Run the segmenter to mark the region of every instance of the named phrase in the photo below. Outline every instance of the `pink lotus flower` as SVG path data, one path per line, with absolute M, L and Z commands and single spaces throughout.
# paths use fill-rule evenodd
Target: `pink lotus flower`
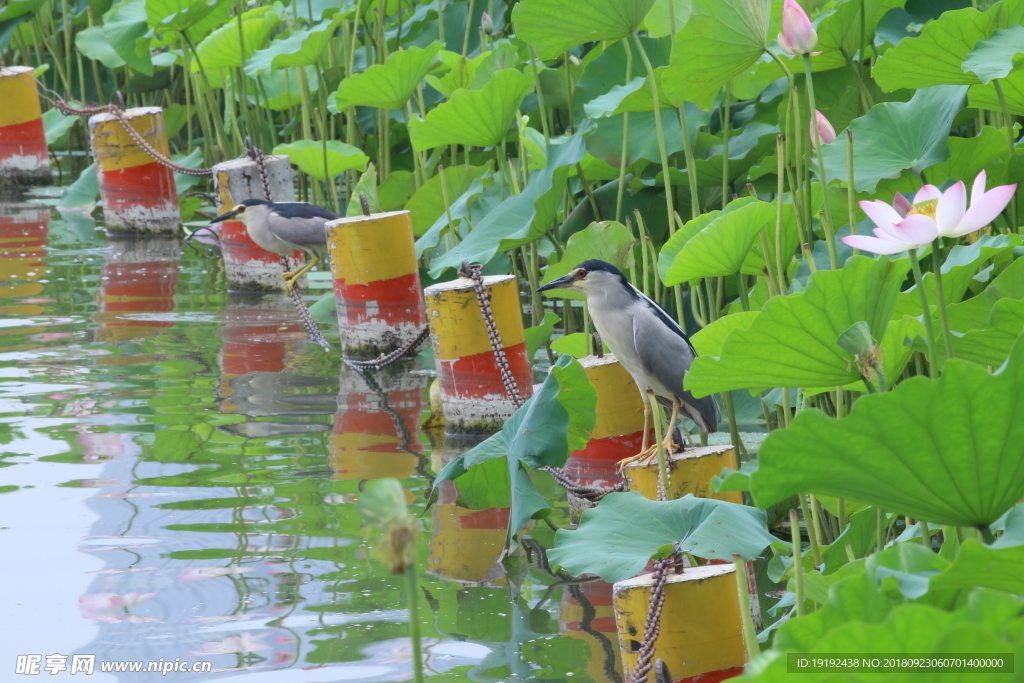
M 248 631 L 239 636 L 230 636 L 221 641 L 209 641 L 202 644 L 203 652 L 189 651 L 190 655 L 226 654 L 258 651 L 270 649 L 269 645 L 259 642 L 259 639 L 266 637 L 269 633 L 264 633 L 254 636 Z
M 273 664 L 278 666 L 290 664 L 294 661 L 295 657 L 293 653 L 282 651 L 275 651 Z
M 821 112 L 816 110 L 815 113 L 815 119 L 810 122 L 810 137 L 812 146 L 816 151 L 818 146 L 815 134 L 815 122 L 817 125 L 817 131 L 821 144 L 827 144 L 833 142 L 836 138 L 836 133 L 833 127 L 826 117 Z
M 489 14 L 486 11 L 481 14 L 481 27 L 484 32 L 490 36 L 493 32 L 493 21 Z
M 83 619 L 95 620 L 107 623 L 117 623 L 121 622 L 140 623 L 159 621 L 159 619 L 138 615 L 127 614 L 127 609 L 136 605 L 156 595 L 155 591 L 151 593 L 130 593 L 122 595 L 107 593 L 87 594 L 80 596 L 79 601 L 80 614 Z
M 878 200 L 860 202 L 861 208 L 878 227 L 874 231 L 876 237 L 853 235 L 841 238 L 843 242 L 852 247 L 878 254 L 892 254 L 926 246 L 938 237 L 959 237 L 978 230 L 987 225 L 1004 209 L 1014 195 L 1016 184 L 1000 186 L 986 192 L 986 174 L 983 169 L 976 178 L 972 187 L 970 208 L 967 208 L 966 188 L 961 180 L 943 192 L 933 185 L 925 185 L 917 192 L 912 206 L 898 193 L 892 206 Z
M 796 0 L 786 0 L 783 7 L 782 20 L 783 32 L 778 34 L 778 42 L 781 49 L 786 53 L 797 56 L 808 54 L 814 54 L 814 49 L 817 45 L 818 39 L 816 32 L 808 16 Z

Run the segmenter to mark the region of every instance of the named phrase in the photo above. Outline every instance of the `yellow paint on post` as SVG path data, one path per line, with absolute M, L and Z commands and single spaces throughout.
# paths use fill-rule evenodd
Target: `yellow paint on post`
M 433 285 L 425 289 L 427 317 L 431 329 L 436 359 L 451 360 L 488 352 L 492 350 L 486 327 L 479 308 L 472 280 L 464 277 L 454 281 Z M 491 298 L 490 302 L 492 313 L 504 347 L 508 348 L 525 342 L 525 335 L 520 310 L 517 284 L 514 275 L 484 276 L 485 288 Z
M 214 185 L 216 189 L 216 200 L 217 204 L 216 208 L 219 213 L 224 213 L 234 208 L 238 204 L 232 198 L 229 190 L 230 176 L 228 170 L 215 167 L 215 180 Z
M 42 114 L 33 67 L 16 66 L 7 68 L 0 67 L 0 127 L 24 124 L 40 118 Z
M 479 511 L 465 509 L 453 504 L 435 504 L 432 508 L 434 531 L 430 541 L 430 552 L 427 569 L 430 574 L 472 585 L 504 585 L 504 573 L 497 559 L 503 551 L 506 537 L 506 529 L 502 526 L 498 528 L 488 528 L 463 526 L 463 518 L 478 515 Z
M 690 448 L 669 457 L 667 464 L 672 498 L 676 499 L 690 493 L 697 497 L 708 498 L 742 504 L 743 496 L 741 492 L 731 492 L 715 493 L 710 490 L 710 483 L 713 476 L 719 475 L 724 467 L 739 470 L 735 448 L 730 445 L 711 446 Z M 642 466 L 637 462 L 628 464 L 623 471 L 626 480 L 627 490 L 636 491 L 653 500 L 657 500 L 658 464 L 656 458 L 650 465 Z
M 342 480 L 359 480 L 388 478 L 405 479 L 414 476 L 418 460 L 413 454 L 398 451 L 401 443 L 394 436 L 385 434 L 380 435 L 359 433 L 332 433 L 330 437 L 330 452 L 328 460 L 335 473 L 334 478 Z M 391 450 L 382 452 L 381 447 Z
M 93 150 L 98 172 L 125 170 L 152 163 L 155 161 L 134 139 L 125 129 L 117 117 L 112 114 L 100 114 L 90 118 L 90 128 Z M 170 152 L 161 109 L 157 107 L 145 107 L 125 110 L 124 115 L 129 123 L 156 151 L 169 158 Z
M 579 361 L 584 368 L 590 382 L 597 392 L 596 425 L 590 438 L 594 439 L 632 434 L 642 431 L 644 423 L 644 406 L 639 392 L 633 379 L 613 355 L 605 353 L 603 357 L 587 356 Z
M 734 566 L 729 563 L 688 568 L 682 574 L 670 574 L 665 585 L 665 599 L 658 638 L 655 642 L 654 660 L 663 659 L 675 680 L 741 666 L 745 663 L 745 647 Z M 614 584 L 614 605 L 618 635 L 624 666 L 633 671 L 636 666 L 653 584 L 653 573 Z
M 346 285 L 362 285 L 409 275 L 418 271 L 410 211 L 397 211 L 361 216 L 348 217 L 329 222 L 326 227 L 332 274 L 334 279 L 343 279 Z

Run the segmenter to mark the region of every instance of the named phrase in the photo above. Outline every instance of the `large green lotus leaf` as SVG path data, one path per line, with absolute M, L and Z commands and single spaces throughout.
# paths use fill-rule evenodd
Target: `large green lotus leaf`
M 0 21 L 9 21 L 29 14 L 35 12 L 43 7 L 46 4 L 40 0 L 9 0 L 2 9 L 0 7 Z
M 490 165 L 482 166 L 461 165 L 444 168 L 443 171 L 433 176 L 416 191 L 406 204 L 405 208 L 411 212 L 414 234 L 418 237 L 424 234 L 438 220 L 446 216 L 444 198 L 442 190 L 442 174 L 447 189 L 449 201 L 453 203 L 462 196 L 473 182 L 489 171 Z
M 954 181 L 961 180 L 968 184 L 972 183 L 980 171 L 989 168 L 994 168 L 993 162 L 1000 161 L 1004 164 L 1008 155 L 1005 129 L 997 129 L 991 126 L 984 126 L 978 135 L 967 138 L 952 136 L 948 138 L 949 157 L 947 161 L 934 165 L 928 169 L 927 177 L 941 182 L 947 179 Z M 990 179 L 993 173 L 989 173 Z
M 674 35 L 683 28 L 689 19 L 692 7 L 692 0 L 655 0 L 645 18 L 641 27 L 645 29 L 649 37 L 655 38 Z
M 1006 77 L 999 80 L 1009 112 L 1014 115 L 1024 115 L 1024 70 L 1018 69 L 1009 73 Z M 994 84 L 971 86 L 968 92 L 968 105 L 994 111 L 1002 111 L 1002 107 Z
M 884 258 L 876 260 L 863 256 L 849 258 L 841 270 L 815 272 L 810 278 L 806 292 L 771 298 L 747 330 L 737 329 L 727 336 L 719 360 L 706 356 L 698 356 L 687 375 L 686 388 L 698 397 L 722 391 L 738 389 L 761 390 L 772 387 L 792 387 L 805 388 L 842 386 L 861 379 L 853 361 L 853 356 L 838 345 L 837 339 L 856 322 L 864 321 L 868 323 L 872 338 L 882 340 L 899 287 L 911 267 L 908 258 L 892 262 Z
M 563 466 L 570 452 L 584 447 L 596 422 L 596 392 L 587 378 L 585 370 L 571 356 L 561 356 L 537 392 L 506 422 L 501 431 L 450 462 L 435 477 L 434 486 L 445 480 L 455 480 L 457 488 L 464 489 L 459 483 L 467 476 L 475 477 L 472 489 L 475 496 L 471 498 L 467 489 L 460 497 L 460 504 L 475 509 L 494 507 L 494 502 L 502 500 L 503 492 L 494 488 L 511 484 L 510 533 L 515 534 L 532 518 L 548 506 L 530 478 L 526 467 Z M 485 472 L 486 478 L 472 471 L 489 462 L 505 458 L 509 473 L 508 478 L 497 476 L 493 464 Z
M 105 36 L 103 26 L 93 26 L 80 30 L 75 37 L 75 44 L 78 50 L 86 57 L 100 62 L 109 69 L 114 69 L 124 66 L 126 62 L 115 51 Z
M 437 56 L 443 46 L 440 42 L 435 42 L 424 48 L 412 47 L 391 53 L 384 64 L 375 64 L 366 71 L 352 76 L 341 82 L 335 95 L 336 108 L 340 111 L 352 106 L 366 106 L 387 109 L 402 109 L 421 81 L 441 61 Z
M 561 205 L 563 188 L 568 176 L 568 171 L 583 159 L 585 152 L 584 136 L 591 130 L 589 123 L 584 121 L 573 136 L 559 144 L 547 146 L 545 168 L 534 171 L 521 194 L 508 198 L 478 222 L 474 229 L 455 247 L 431 261 L 430 274 L 437 278 L 445 268 L 459 268 L 463 260 L 487 264 L 496 253 L 528 244 L 544 235 L 553 221 Z
M 766 531 L 766 517 L 764 512 L 748 506 L 689 495 L 672 501 L 651 501 L 637 492 L 609 493 L 596 508 L 585 511 L 577 530 L 558 530 L 554 548 L 548 551 L 548 561 L 563 568 L 573 575 L 594 574 L 611 583 L 625 580 L 638 574 L 652 557 L 666 556 L 666 547 L 678 541 L 681 551 L 704 558 L 730 560 L 735 552 L 747 560 L 755 558 L 768 546 L 780 541 Z
M 244 37 L 244 55 L 241 46 L 237 19 L 232 21 L 214 31 L 195 48 L 204 68 L 209 70 L 218 67 L 231 67 L 242 68 L 253 52 L 265 44 L 282 18 L 273 11 L 275 6 L 262 6 L 245 12 L 242 16 L 242 33 Z M 191 68 L 193 73 L 199 72 L 199 63 L 192 59 Z
M 342 19 L 342 15 L 339 13 L 307 30 L 293 31 L 287 38 L 273 42 L 265 49 L 255 51 L 246 62 L 245 69 L 246 74 L 253 77 L 279 69 L 290 67 L 300 67 L 313 66 L 317 64 L 329 40 Z
M 621 270 L 630 270 L 634 267 L 632 248 L 636 241 L 631 231 L 619 223 L 612 221 L 592 222 L 587 228 L 569 237 L 561 259 L 547 268 L 543 278 L 543 284 L 567 274 L 578 264 L 589 259 L 599 259 L 610 263 Z M 548 293 L 583 300 L 585 296 L 561 288 Z
M 527 357 L 532 361 L 536 354 L 550 339 L 554 331 L 555 325 L 562 320 L 559 316 L 551 312 L 547 312 L 539 325 L 534 326 L 524 329 L 527 351 Z
M 412 171 L 397 170 L 392 172 L 378 190 L 379 207 L 382 212 L 401 211 L 417 189 L 417 178 Z
M 525 0 L 516 5 L 511 14 L 517 37 L 536 47 L 540 58 L 545 60 L 554 58 L 571 49 L 584 43 L 600 41 L 614 41 L 627 36 L 639 27 L 655 0 Z
M 134 69 L 148 75 L 153 75 L 153 65 L 151 60 L 149 47 L 151 40 L 145 37 L 149 30 L 146 8 L 146 0 L 129 0 L 113 7 L 104 15 L 103 36 L 121 59 Z
M 82 171 L 77 179 L 65 188 L 57 205 L 60 208 L 78 209 L 93 206 L 96 202 L 100 192 L 95 164 L 91 164 Z
M 739 272 L 746 254 L 757 235 L 768 223 L 776 218 L 775 205 L 761 201 L 753 201 L 733 211 L 725 213 L 713 220 L 683 246 L 676 255 L 667 272 L 665 283 L 669 286 L 706 277 L 731 275 Z
M 634 113 L 629 116 L 627 135 L 628 139 L 627 166 L 631 166 L 641 159 L 660 163 L 660 154 L 654 119 L 655 111 Z M 624 118 L 622 114 L 599 119 L 595 122 L 597 129 L 588 140 L 587 151 L 595 157 L 617 168 L 621 161 Z M 677 116 L 662 114 L 662 122 L 667 154 L 671 155 L 683 149 L 681 129 Z
M 978 586 L 999 590 L 1016 595 L 1024 594 L 1024 573 L 1020 569 L 1024 560 L 1024 546 L 992 548 L 983 545 L 975 539 L 966 539 L 951 566 L 940 574 L 931 578 L 930 587 L 937 590 L 948 589 L 964 589 Z
M 416 240 L 416 249 L 417 257 L 421 257 L 426 251 L 437 247 L 442 237 L 450 228 L 448 219 L 450 214 L 452 222 L 460 221 L 464 226 L 467 222 L 463 219 L 472 218 L 473 209 L 486 189 L 494 188 L 492 175 L 486 174 L 480 178 L 473 179 L 466 191 L 453 201 L 448 212 L 441 214 L 420 238 Z
M 1024 52 L 1024 25 L 1017 25 L 997 30 L 987 39 L 977 43 L 962 65 L 963 71 L 974 73 L 982 84 L 988 84 L 991 80 L 1005 78 L 1022 60 L 1016 57 Z
M 799 237 L 794 204 L 783 201 L 782 233 L 780 243 L 783 262 L 783 269 L 789 263 L 799 244 Z M 748 252 L 744 260 L 741 273 L 763 277 L 766 266 L 762 245 L 759 238 L 755 238 L 752 247 Z M 769 221 L 765 227 L 766 238 L 768 245 L 768 260 L 776 270 L 776 221 Z M 846 220 L 834 224 L 842 225 Z
M 761 311 L 740 311 L 735 313 L 722 317 L 706 326 L 691 337 L 691 343 L 699 356 L 720 357 L 727 335 L 737 329 L 748 329 Z
M 903 169 L 912 169 L 917 173 L 948 158 L 947 136 L 954 118 L 965 104 L 966 86 L 935 86 L 918 91 L 909 102 L 885 102 L 876 105 L 864 116 L 853 121 L 850 126 L 854 136 L 855 190 L 873 192 L 881 179 L 898 177 Z M 827 179 L 847 180 L 847 139 L 841 135 L 837 140 L 822 147 Z
M 706 110 L 710 110 L 717 93 L 729 80 L 748 70 L 762 54 L 767 43 L 773 4 L 772 0 L 694 0 L 690 18 L 674 40 L 670 65 L 662 80 L 662 86 L 669 100 L 676 102 L 689 101 Z
M 256 79 L 260 84 L 259 101 L 260 106 L 265 106 L 274 111 L 282 111 L 302 104 L 303 100 L 300 84 L 298 69 L 282 69 L 261 76 Z M 310 94 L 317 92 L 319 88 L 319 80 L 316 67 L 305 67 L 306 79 Z M 255 105 L 256 97 L 253 90 L 248 91 L 250 102 Z
M 323 142 L 308 140 L 300 140 L 295 142 L 278 145 L 274 150 L 273 154 L 284 154 L 305 173 L 318 180 L 327 180 L 349 170 L 364 171 L 370 158 L 356 147 L 334 140 L 326 141 L 326 153 Z
M 1024 330 L 1024 300 L 1014 299 L 1000 299 L 993 305 L 988 327 L 981 329 L 970 330 L 961 337 L 954 337 L 953 341 L 954 357 L 965 359 L 983 366 L 997 368 L 1004 362 L 1017 339 Z
M 416 149 L 425 150 L 444 145 L 459 144 L 486 147 L 496 146 L 506 135 L 514 120 L 520 104 L 533 86 L 533 77 L 513 69 L 495 72 L 489 83 L 479 90 L 460 90 L 455 92 L 449 100 L 430 111 L 425 119 L 414 118 L 409 125 L 410 138 Z
M 676 256 L 691 239 L 711 223 L 723 215 L 754 203 L 759 200 L 751 197 L 744 197 L 729 203 L 724 209 L 707 212 L 687 222 L 666 241 L 659 254 L 658 263 L 658 270 L 661 280 L 665 283 L 670 268 Z
M 1024 18 L 1024 0 L 1004 0 L 994 4 L 986 13 L 970 8 L 944 12 L 938 19 L 926 23 L 919 37 L 903 39 L 898 45 L 882 54 L 872 70 L 872 76 L 884 92 L 903 88 L 917 89 L 937 85 L 972 85 L 980 82 L 974 72 L 964 71 L 963 64 L 978 42 L 990 36 L 997 29 L 1020 24 Z
M 357 505 L 357 509 L 360 514 L 368 523 L 383 529 L 399 524 L 405 521 L 408 515 L 408 510 L 404 490 L 398 480 L 390 478 L 371 481 L 360 495 Z
M 42 120 L 47 144 L 52 148 L 55 147 L 60 148 L 66 146 L 66 134 L 78 121 L 80 117 L 72 115 L 66 115 L 55 108 L 47 111 L 42 115 Z
M 178 44 L 180 40 L 179 34 L 184 33 L 193 44 L 200 42 L 209 32 L 224 24 L 230 17 L 231 0 L 146 0 L 147 16 L 149 25 L 157 42 L 152 43 L 154 47 L 160 44 Z
M 833 420 L 817 410 L 801 411 L 789 429 L 772 432 L 759 450 L 760 468 L 752 478 L 754 498 L 759 506 L 769 506 L 800 491 L 832 495 L 878 506 L 933 523 L 974 527 L 992 523 L 1024 496 L 1024 449 L 1019 448 L 1024 435 L 1024 402 L 1018 394 L 1024 389 L 1024 343 L 1017 341 L 1004 368 L 990 376 L 985 369 L 967 361 L 950 360 L 938 381 L 919 377 L 904 381 L 890 392 L 860 397 L 845 420 Z

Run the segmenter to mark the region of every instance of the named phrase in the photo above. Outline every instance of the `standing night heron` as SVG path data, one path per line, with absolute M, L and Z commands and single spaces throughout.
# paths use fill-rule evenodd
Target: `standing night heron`
M 336 214 L 317 206 L 301 202 L 270 202 L 260 199 L 246 199 L 232 209 L 212 219 L 210 224 L 233 219 L 242 222 L 253 241 L 264 250 L 287 257 L 297 249 L 305 252 L 312 258 L 304 266 L 284 274 L 286 289 L 290 291 L 297 281 L 320 261 L 319 251 L 326 250 L 326 235 L 325 224 L 340 217 Z
M 539 288 L 539 292 L 562 288 L 572 289 L 585 295 L 592 320 L 601 337 L 638 386 L 645 405 L 645 422 L 641 453 L 620 462 L 620 466 L 642 458 L 652 458 L 656 452 L 648 453 L 647 447 L 652 411 L 646 394 L 653 393 L 660 404 L 672 409 L 671 419 L 665 438 L 665 449 L 671 453 L 673 432 L 679 413 L 689 418 L 704 432 L 718 431 L 720 420 L 719 407 L 713 396 L 697 399 L 684 388 L 684 377 L 697 355 L 681 327 L 653 301 L 630 284 L 617 268 L 602 260 L 588 260 L 579 264 L 567 275 L 554 280 Z

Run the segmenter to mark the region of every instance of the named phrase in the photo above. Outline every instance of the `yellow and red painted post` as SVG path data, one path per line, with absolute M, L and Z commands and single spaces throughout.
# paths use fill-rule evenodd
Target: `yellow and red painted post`
M 446 431 L 451 434 L 494 434 L 516 410 L 507 393 L 479 306 L 471 278 L 460 278 L 453 281 L 432 285 L 425 289 L 427 313 L 445 417 Z M 503 345 L 510 372 L 524 401 L 532 394 L 531 369 L 527 354 L 516 279 L 513 275 L 483 276 L 495 324 Z
M 181 229 L 180 212 L 173 171 L 156 160 L 125 130 L 118 116 L 111 112 L 90 116 L 89 123 L 91 141 L 108 234 L 127 235 L 174 235 Z M 125 110 L 123 115 L 128 124 L 157 152 L 169 158 L 170 154 L 162 111 L 159 107 L 144 107 Z
M 424 308 L 410 214 L 407 210 L 341 218 L 327 223 L 326 229 L 341 341 L 345 356 L 371 358 L 394 351 L 417 337 L 425 324 Z
M 153 336 L 174 325 L 173 320 L 158 320 L 159 314 L 174 311 L 181 245 L 180 241 L 154 238 L 145 240 L 109 240 L 105 255 L 105 262 L 101 271 L 101 284 L 99 294 L 99 310 L 93 317 L 99 325 L 96 339 L 101 342 L 117 342 Z
M 652 661 L 664 660 L 674 681 L 682 683 L 715 683 L 741 674 L 746 660 L 746 651 L 735 577 L 735 566 L 731 564 L 711 564 L 689 568 L 678 574 L 669 573 L 664 591 L 665 598 L 660 625 L 660 634 L 656 640 Z M 614 606 L 619 643 L 625 668 L 632 670 L 636 668 L 653 586 L 653 574 L 649 573 L 614 584 Z
M 670 497 L 674 499 L 690 494 L 699 497 L 721 500 L 740 504 L 744 503 L 742 493 L 737 491 L 717 493 L 710 491 L 710 480 L 727 467 L 735 470 L 739 469 L 735 448 L 731 445 L 717 445 L 688 448 L 667 457 Z M 656 500 L 659 474 L 657 460 L 643 467 L 637 462 L 626 465 L 623 472 L 628 490 L 637 491 L 649 499 Z
M 644 406 L 633 379 L 612 354 L 607 353 L 600 357 L 590 355 L 579 360 L 597 393 L 596 418 L 595 428 L 586 447 L 571 454 L 563 469 L 583 484 L 604 486 L 613 485 L 621 481 L 617 466 L 618 461 L 638 453 L 642 444 L 644 420 Z M 578 522 L 583 510 L 593 507 L 593 503 L 569 493 L 568 497 L 572 522 Z
M 33 68 L 21 66 L 5 67 L 0 64 L 0 186 L 43 185 L 52 183 L 51 170 L 39 96 Z
M 399 364 L 374 374 L 372 380 L 376 386 L 370 384 L 367 378 L 343 364 L 339 382 L 338 407 L 331 436 L 329 461 L 335 473 L 333 478 L 341 480 L 363 480 L 389 477 L 404 479 L 414 475 L 419 461 L 417 454 L 423 449 L 419 441 L 419 424 L 425 401 L 426 386 L 430 377 L 409 372 Z
M 234 219 L 220 223 L 219 240 L 225 266 L 225 275 L 229 292 L 284 292 L 283 268 L 279 255 L 264 250 L 252 240 L 244 224 Z M 228 211 L 245 199 L 266 199 L 281 202 L 294 202 L 294 194 L 291 167 L 288 156 L 264 156 L 268 183 L 272 197 L 266 198 L 258 164 L 247 157 L 218 163 L 213 168 L 216 205 L 218 214 Z M 305 263 L 305 253 L 297 249 L 289 258 L 296 267 Z
M 38 281 L 45 274 L 50 208 L 37 204 L 0 204 L 0 297 L 7 299 L 20 299 L 28 309 L 18 312 L 7 306 L 0 307 L 0 313 L 34 315 L 41 314 L 42 310 L 38 303 L 25 301 L 42 295 L 45 287 Z M 24 328 L 19 328 L 19 333 L 24 333 Z

